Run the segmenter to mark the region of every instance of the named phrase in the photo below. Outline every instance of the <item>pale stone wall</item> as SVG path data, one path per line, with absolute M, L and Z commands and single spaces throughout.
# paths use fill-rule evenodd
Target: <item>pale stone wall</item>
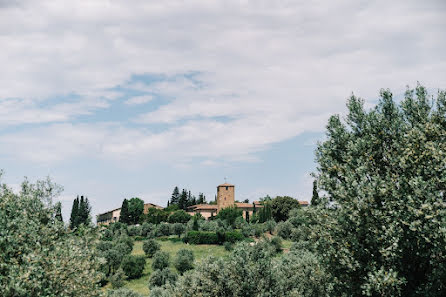
M 221 185 L 217 187 L 217 201 L 218 211 L 224 208 L 229 207 L 234 205 L 235 201 L 235 195 L 234 186 L 232 185 L 224 186 L 226 185 Z

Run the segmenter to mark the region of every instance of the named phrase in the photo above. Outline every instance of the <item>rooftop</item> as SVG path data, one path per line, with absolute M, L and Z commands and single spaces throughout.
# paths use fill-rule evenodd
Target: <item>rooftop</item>
M 219 187 L 226 187 L 226 186 L 230 187 L 234 187 L 234 185 L 233 184 L 225 183 L 218 186 Z

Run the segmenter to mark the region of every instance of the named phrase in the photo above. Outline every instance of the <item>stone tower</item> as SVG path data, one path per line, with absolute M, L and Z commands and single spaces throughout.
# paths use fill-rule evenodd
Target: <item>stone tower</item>
M 235 202 L 235 200 L 234 185 L 226 183 L 217 186 L 217 212 L 224 208 L 232 206 L 234 206 Z

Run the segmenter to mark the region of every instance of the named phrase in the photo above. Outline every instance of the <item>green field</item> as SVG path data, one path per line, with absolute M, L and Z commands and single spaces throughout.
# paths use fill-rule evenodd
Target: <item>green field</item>
M 162 241 L 158 241 L 161 245 L 161 250 L 169 253 L 171 262 L 171 267 L 173 271 L 176 271 L 172 263 L 178 250 L 183 249 L 188 249 L 194 252 L 195 259 L 196 262 L 200 262 L 204 259 L 209 256 L 223 257 L 230 253 L 226 251 L 223 246 L 215 245 L 192 245 L 186 244 L 181 241 L 176 241 L 175 242 L 176 238 L 170 238 L 170 240 Z M 126 282 L 125 287 L 133 290 L 144 295 L 149 295 L 148 282 L 149 278 L 152 271 L 151 264 L 153 259 L 147 258 L 147 260 L 143 276 L 139 279 L 133 280 Z M 142 248 L 142 241 L 135 241 L 134 248 L 132 252 L 133 255 L 144 255 Z

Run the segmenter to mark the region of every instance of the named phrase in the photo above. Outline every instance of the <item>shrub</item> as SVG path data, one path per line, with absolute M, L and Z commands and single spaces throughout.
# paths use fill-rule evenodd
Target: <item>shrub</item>
M 131 253 L 132 251 L 132 247 L 130 247 L 126 244 L 122 242 L 121 243 L 117 243 L 114 248 L 116 250 L 122 255 L 127 255 Z
M 265 222 L 265 230 L 269 232 L 271 236 L 274 231 L 276 226 L 276 222 L 273 220 L 267 220 L 269 221 Z
M 124 283 L 125 274 L 121 267 L 120 269 L 118 269 L 114 275 L 110 277 L 110 281 L 113 288 L 119 288 L 123 287 Z
M 128 234 L 130 236 L 140 236 L 141 234 L 141 228 L 140 226 L 132 225 L 133 226 L 128 226 L 128 230 L 127 228 Z
M 170 227 L 168 223 L 162 223 L 157 226 L 156 235 L 159 236 L 169 236 L 170 234 Z
M 186 229 L 185 225 L 180 223 L 176 223 L 172 225 L 172 228 L 171 233 L 178 235 L 178 237 L 180 237 L 182 233 L 183 234 Z
M 238 217 L 242 217 L 243 212 L 242 210 L 235 207 L 228 207 L 220 210 L 216 217 L 218 219 L 220 219 L 226 221 L 228 225 L 233 226 L 235 225 L 235 221 Z
M 155 225 L 146 222 L 142 224 L 141 229 L 141 236 L 149 237 L 151 233 L 155 230 Z
M 246 237 L 248 237 L 254 235 L 254 229 L 252 225 L 251 224 L 247 224 L 242 227 L 242 234 Z
M 159 252 L 156 252 L 153 258 L 152 267 L 153 270 L 163 270 L 163 269 L 168 267 L 169 266 L 170 258 L 168 253 L 161 251 L 157 251 Z
M 278 253 L 282 252 L 282 241 L 280 237 L 273 237 L 270 242 L 271 244 L 274 248 L 277 254 Z
M 125 257 L 124 258 L 121 265 L 123 270 L 129 279 L 135 279 L 141 277 L 146 263 L 146 259 L 142 256 L 137 256 L 129 255 Z
M 254 236 L 258 238 L 264 233 L 264 225 L 259 223 L 258 223 L 254 225 L 253 226 L 254 232 Z
M 109 297 L 142 297 L 141 295 L 131 290 L 123 288 L 116 290 L 112 290 L 108 291 L 106 296 Z
M 188 222 L 192 217 L 192 216 L 187 213 L 183 210 L 178 210 L 174 212 L 168 217 L 168 222 L 171 223 L 182 223 L 184 224 Z
M 144 241 L 143 246 L 143 250 L 146 256 L 150 258 L 152 258 L 155 253 L 160 250 L 161 247 L 160 244 L 153 239 L 149 239 L 149 240 Z
M 177 269 L 180 274 L 182 274 L 186 271 L 190 270 L 194 268 L 194 255 L 192 251 L 185 249 L 180 249 L 177 254 L 174 263 L 175 268 Z
M 278 223 L 276 228 L 277 232 L 277 235 L 283 238 L 284 239 L 289 239 L 291 236 L 293 230 L 293 226 L 290 222 L 286 221 L 287 222 L 282 222 Z
M 196 244 L 218 244 L 218 240 L 216 232 L 196 231 L 188 231 L 184 239 L 185 243 Z
M 225 242 L 223 245 L 226 251 L 232 251 L 233 249 L 233 244 L 229 242 Z
M 148 285 L 150 289 L 163 286 L 170 283 L 170 284 L 174 284 L 175 283 L 177 279 L 177 275 L 174 273 L 168 268 L 165 269 L 153 271 L 151 274 Z M 156 296 L 160 296 L 158 295 L 153 295 Z
M 126 245 L 127 245 L 129 251 L 131 252 L 133 248 L 134 243 L 133 239 L 128 236 L 129 235 L 123 234 L 119 236 L 117 240 L 117 243 L 122 243 Z
M 225 235 L 224 241 L 226 242 L 235 243 L 235 242 L 243 240 L 244 237 L 243 234 L 238 231 L 229 231 L 231 232 L 226 232 Z

